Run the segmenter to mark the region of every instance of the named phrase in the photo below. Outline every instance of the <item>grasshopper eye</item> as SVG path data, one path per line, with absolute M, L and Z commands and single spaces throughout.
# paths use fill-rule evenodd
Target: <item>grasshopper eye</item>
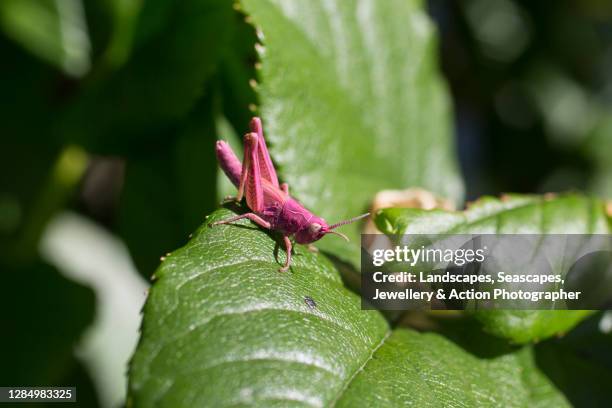
M 322 227 L 321 224 L 315 223 L 313 223 L 309 225 L 309 231 L 314 234 L 316 234 L 320 231 Z

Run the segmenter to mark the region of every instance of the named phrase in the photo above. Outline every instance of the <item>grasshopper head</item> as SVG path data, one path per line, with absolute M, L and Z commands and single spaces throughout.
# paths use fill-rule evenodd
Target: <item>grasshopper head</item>
M 297 243 L 302 244 L 308 244 L 316 241 L 322 238 L 325 234 L 329 232 L 329 227 L 325 220 L 317 217 L 313 217 L 310 223 L 306 225 L 303 229 L 299 230 L 295 235 L 295 239 Z
M 351 223 L 366 217 L 370 214 L 368 213 L 347 220 L 339 222 L 330 226 L 322 219 L 315 216 L 307 226 L 295 234 L 295 239 L 298 244 L 308 244 L 317 241 L 327 234 L 332 234 L 339 235 L 347 241 L 349 241 L 348 236 L 332 230 L 338 227 Z

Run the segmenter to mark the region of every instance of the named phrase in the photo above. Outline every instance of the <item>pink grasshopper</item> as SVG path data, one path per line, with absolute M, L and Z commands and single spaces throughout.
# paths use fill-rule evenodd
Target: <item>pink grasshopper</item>
M 241 201 L 245 195 L 247 205 L 253 211 L 210 224 L 210 226 L 231 223 L 240 219 L 247 218 L 263 228 L 280 232 L 282 234 L 286 252 L 286 263 L 278 270 L 284 272 L 289 268 L 291 261 L 292 243 L 289 237 L 294 236 L 296 242 L 300 244 L 309 244 L 320 239 L 325 235 L 332 233 L 342 237 L 348 241 L 347 236 L 332 230 L 340 226 L 354 222 L 369 215 L 369 213 L 331 225 L 327 224 L 325 220 L 314 215 L 297 201 L 289 195 L 288 186 L 285 182 L 280 185 L 263 136 L 261 120 L 256 117 L 251 120 L 250 127 L 252 131 L 244 136 L 244 159 L 242 165 L 230 146 L 224 141 L 218 141 L 216 145 L 216 154 L 221 167 L 227 176 L 238 189 L 236 201 Z

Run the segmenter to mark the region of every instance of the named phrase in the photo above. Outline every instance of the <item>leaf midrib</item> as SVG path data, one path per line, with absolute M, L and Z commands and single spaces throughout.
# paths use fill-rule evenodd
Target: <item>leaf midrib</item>
M 345 383 L 329 406 L 335 407 L 337 403 L 342 397 L 350 386 L 355 378 L 360 372 L 364 370 L 367 365 L 373 358 L 375 354 L 385 343 L 392 333 L 392 330 L 387 330 L 384 335 L 376 346 L 372 350 L 369 355 L 359 367 L 350 375 Z

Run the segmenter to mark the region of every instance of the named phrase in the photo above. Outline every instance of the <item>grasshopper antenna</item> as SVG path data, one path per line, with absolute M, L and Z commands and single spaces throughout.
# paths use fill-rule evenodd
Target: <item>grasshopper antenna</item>
M 343 225 L 349 224 L 357 221 L 366 217 L 370 215 L 369 211 L 368 213 L 363 214 L 350 219 L 339 222 L 330 226 L 329 225 L 329 230 L 331 230 Z
M 339 236 L 346 240 L 348 242 L 350 242 L 349 238 L 344 234 L 339 232 L 329 230 L 328 232 L 327 230 L 327 234 L 334 234 Z

